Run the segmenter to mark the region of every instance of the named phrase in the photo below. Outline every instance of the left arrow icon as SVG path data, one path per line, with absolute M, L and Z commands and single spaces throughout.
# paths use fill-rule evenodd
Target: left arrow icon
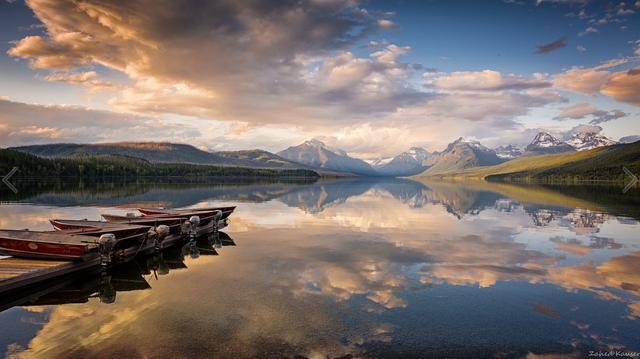
M 15 193 L 18 193 L 18 190 L 16 188 L 9 180 L 18 170 L 18 167 L 13 167 L 12 169 L 7 175 L 2 178 L 2 182 L 8 187 Z

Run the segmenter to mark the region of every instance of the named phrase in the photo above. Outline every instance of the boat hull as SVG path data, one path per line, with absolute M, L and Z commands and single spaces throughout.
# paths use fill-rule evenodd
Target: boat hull
M 173 214 L 177 214 L 185 212 L 206 212 L 221 211 L 222 215 L 220 219 L 223 220 L 227 218 L 232 214 L 236 207 L 234 206 L 230 206 L 228 207 L 213 207 L 203 208 L 181 209 L 157 209 L 139 208 L 138 211 L 146 216 L 162 215 Z
M 0 236 L 0 254 L 24 258 L 30 258 L 60 260 L 67 260 L 72 261 L 85 259 L 86 256 L 96 252 L 97 244 L 83 243 L 56 243 L 48 241 L 35 240 L 29 240 L 21 238 L 14 238 L 7 236 Z

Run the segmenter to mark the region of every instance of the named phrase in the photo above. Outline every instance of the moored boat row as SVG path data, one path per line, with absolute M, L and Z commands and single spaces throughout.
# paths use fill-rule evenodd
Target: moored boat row
M 191 240 L 198 236 L 214 232 L 227 225 L 228 217 L 236 207 L 221 207 L 219 208 L 187 209 L 140 209 L 140 215 L 119 216 L 106 214 L 102 215 L 105 221 L 76 220 L 54 219 L 50 220 L 55 231 L 0 230 L 0 254 L 24 258 L 65 260 L 72 261 L 80 261 L 99 256 L 103 258 L 103 264 L 110 264 L 115 256 L 136 255 L 142 250 L 165 248 L 162 243 Z

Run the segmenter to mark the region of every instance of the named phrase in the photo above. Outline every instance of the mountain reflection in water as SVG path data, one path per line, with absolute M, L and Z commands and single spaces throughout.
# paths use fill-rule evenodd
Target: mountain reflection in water
M 105 275 L 76 279 L 22 298 L 11 298 L 1 315 L 0 342 L 7 356 L 24 357 L 294 357 L 340 356 L 385 357 L 435 356 L 466 357 L 524 357 L 535 354 L 583 355 L 590 350 L 640 351 L 640 290 L 639 193 L 622 194 L 620 188 L 518 186 L 480 182 L 460 183 L 350 179 L 312 183 L 176 184 L 130 184 L 75 188 L 41 188 L 11 199 L 12 203 L 0 206 L 0 226 L 6 228 L 46 229 L 48 217 L 98 218 L 102 212 L 124 213 L 141 204 L 180 207 L 226 204 L 239 205 L 226 231 L 229 236 L 194 247 L 178 248 Z

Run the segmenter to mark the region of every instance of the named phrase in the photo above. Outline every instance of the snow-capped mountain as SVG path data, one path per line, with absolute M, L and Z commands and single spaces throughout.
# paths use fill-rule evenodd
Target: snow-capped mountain
M 575 133 L 566 143 L 568 144 L 578 151 L 582 151 L 591 149 L 599 147 L 612 145 L 617 143 L 617 142 L 602 135 L 597 132 L 593 131 L 582 131 L 584 132 Z
M 303 143 L 297 146 L 290 147 L 278 153 L 278 155 L 286 159 L 313 167 L 321 168 L 335 171 L 351 173 L 361 175 L 377 175 L 376 171 L 367 163 L 362 160 L 350 157 L 345 151 L 329 147 L 322 142 L 314 139 Z
M 406 153 L 415 159 L 417 162 L 422 163 L 424 160 L 433 155 L 433 154 L 426 150 L 426 149 L 419 147 L 411 147 Z
M 366 162 L 374 168 L 380 167 L 385 165 L 392 161 L 395 158 L 393 157 L 389 157 L 385 158 L 380 158 L 369 160 L 365 160 L 365 162 Z
M 494 149 L 494 150 L 499 158 L 508 160 L 513 159 L 519 157 L 523 154 L 523 150 L 520 148 L 514 145 L 509 144 L 511 145 L 501 146 L 500 146 Z
M 424 163 L 426 165 L 433 165 L 424 173 L 429 174 L 438 174 L 457 171 L 473 167 L 495 165 L 505 161 L 498 157 L 495 151 L 484 146 L 478 142 L 466 140 L 461 137 L 452 143 L 442 152 L 434 156 L 427 159 Z
M 629 135 L 631 136 L 627 136 L 620 138 L 618 142 L 621 143 L 633 143 L 639 141 L 640 141 L 640 135 Z
M 430 157 L 432 154 L 423 148 L 413 147 L 408 151 L 404 152 L 394 157 L 388 161 L 379 161 L 378 164 L 374 165 L 374 168 L 379 174 L 387 176 L 408 176 L 415 175 L 424 171 L 428 167 L 423 165 L 424 160 Z
M 574 148 L 565 142 L 558 139 L 550 134 L 546 132 L 539 132 L 535 137 L 531 143 L 525 148 L 526 154 L 541 154 L 558 153 L 565 152 L 574 151 Z

